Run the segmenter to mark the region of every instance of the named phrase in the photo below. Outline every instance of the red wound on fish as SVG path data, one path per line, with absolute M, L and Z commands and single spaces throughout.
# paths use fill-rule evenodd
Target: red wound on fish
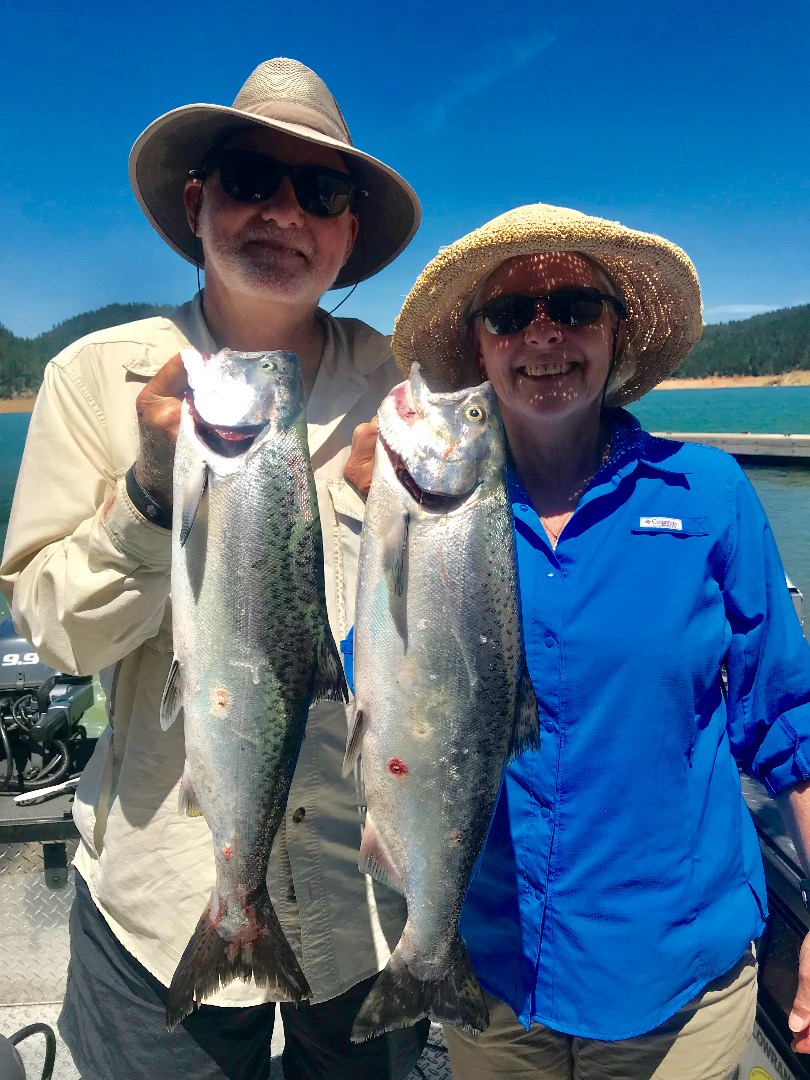
M 213 716 L 222 715 L 228 712 L 230 701 L 230 695 L 227 689 L 221 688 L 213 691 L 211 697 L 211 711 Z
M 222 853 L 224 857 L 228 859 L 232 858 L 234 854 L 233 847 L 227 844 L 222 847 Z
M 397 757 L 390 759 L 387 766 L 390 773 L 397 776 L 407 774 L 409 770 L 407 764 Z

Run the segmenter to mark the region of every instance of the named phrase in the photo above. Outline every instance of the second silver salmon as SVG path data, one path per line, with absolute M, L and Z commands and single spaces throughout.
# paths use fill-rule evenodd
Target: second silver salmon
M 489 383 L 458 393 L 430 393 L 414 363 L 410 380 L 392 390 L 379 409 L 379 436 L 362 537 L 355 633 L 355 718 L 345 760 L 348 768 L 361 753 L 368 811 L 360 854 L 360 868 L 405 894 L 409 916 L 399 943 L 359 1012 L 351 1036 L 356 1042 L 411 1023 L 426 1015 L 476 1033 L 488 1024 L 486 1005 L 457 924 L 472 872 L 486 837 L 505 763 L 525 748 L 538 746 L 537 704 L 525 663 L 519 619 L 512 514 L 506 491 L 504 432 Z

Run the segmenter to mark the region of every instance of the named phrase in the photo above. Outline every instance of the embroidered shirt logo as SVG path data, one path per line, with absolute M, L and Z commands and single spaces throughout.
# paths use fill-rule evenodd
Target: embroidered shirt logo
M 639 523 L 639 527 L 643 529 L 651 529 L 683 531 L 683 524 L 682 519 L 678 519 L 665 517 L 641 517 Z

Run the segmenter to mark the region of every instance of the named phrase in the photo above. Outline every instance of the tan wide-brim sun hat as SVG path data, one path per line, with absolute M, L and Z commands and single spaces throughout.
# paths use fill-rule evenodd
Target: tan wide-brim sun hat
M 702 334 L 700 286 L 694 266 L 682 249 L 658 236 L 630 229 L 616 222 L 586 215 L 575 210 L 543 204 L 532 204 L 506 212 L 442 250 L 426 267 L 407 296 L 395 326 L 392 349 L 400 369 L 406 377 L 414 360 L 419 362 L 425 379 L 432 390 L 453 390 L 477 384 L 481 379 L 464 320 L 469 298 L 485 278 L 502 262 L 517 256 L 551 252 L 579 252 L 602 265 L 619 288 L 626 307 L 625 340 L 610 381 L 606 402 L 619 406 L 642 397 L 679 365 Z
M 340 152 L 355 181 L 368 195 L 357 200 L 355 210 L 362 231 L 349 258 L 332 287 L 341 288 L 371 277 L 394 259 L 409 244 L 421 221 L 421 207 L 415 192 L 399 174 L 376 158 L 355 148 L 339 106 L 323 81 L 311 70 L 294 59 L 278 58 L 263 62 L 251 73 L 230 107 L 212 104 L 193 104 L 177 108 L 156 119 L 137 139 L 130 154 L 129 173 L 134 193 L 144 213 L 159 235 L 179 254 L 192 263 L 202 262 L 201 247 L 187 224 L 182 192 L 190 170 L 200 166 L 206 153 L 232 135 L 259 126 L 291 135 L 308 142 L 332 148 Z

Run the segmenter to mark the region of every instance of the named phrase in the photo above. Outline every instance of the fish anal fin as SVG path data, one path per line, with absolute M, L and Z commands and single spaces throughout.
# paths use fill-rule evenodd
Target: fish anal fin
M 538 711 L 538 705 L 533 685 L 527 669 L 524 663 L 522 670 L 518 688 L 514 725 L 512 737 L 507 757 L 507 764 L 513 761 L 526 750 L 539 750 L 540 746 Z
M 194 523 L 202 498 L 207 487 L 209 475 L 209 468 L 206 462 L 198 458 L 183 479 L 181 493 L 181 523 L 179 541 L 181 547 L 185 545 Z
M 356 705 L 348 737 L 342 770 L 342 774 L 345 778 L 355 765 L 361 751 L 364 729 L 365 717 L 362 708 Z
M 160 708 L 160 727 L 165 731 L 169 729 L 175 721 L 182 707 L 182 667 L 176 655 L 172 661 L 166 684 L 162 696 Z
M 198 800 L 189 768 L 188 762 L 186 762 L 181 780 L 178 796 L 178 808 L 180 813 L 190 817 L 202 817 L 203 813 Z
M 383 566 L 392 594 L 398 597 L 402 596 L 405 589 L 407 565 L 407 548 L 410 519 L 408 512 L 393 515 L 383 541 L 384 552 L 383 557 Z
M 323 634 L 318 652 L 318 664 L 311 698 L 312 702 L 323 700 L 335 701 L 347 703 L 349 699 L 349 694 L 345 675 L 338 651 L 331 633 L 327 628 Z
M 370 813 L 367 811 L 358 861 L 359 870 L 405 896 L 405 883 L 388 850 Z

